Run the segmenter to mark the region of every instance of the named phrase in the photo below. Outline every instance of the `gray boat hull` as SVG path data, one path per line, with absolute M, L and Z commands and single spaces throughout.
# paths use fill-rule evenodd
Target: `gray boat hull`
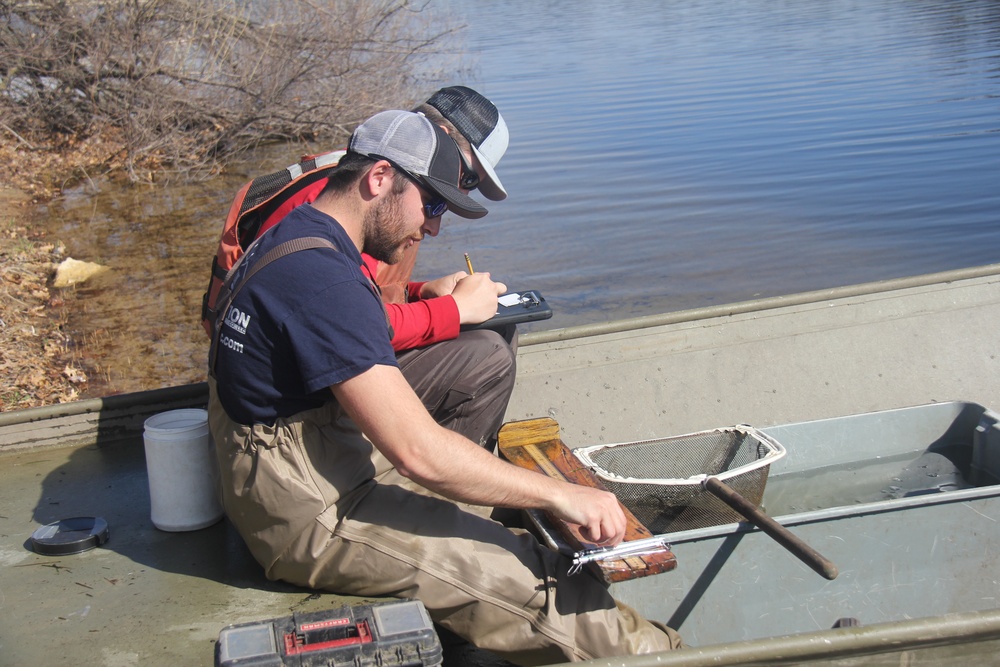
M 1000 605 L 1000 529 L 1000 486 L 993 485 L 935 492 L 940 477 L 926 476 L 926 484 L 906 497 L 851 504 L 850 469 L 861 470 L 879 457 L 900 460 L 909 451 L 911 460 L 945 438 L 952 447 L 963 441 L 971 451 L 978 432 L 982 448 L 1000 449 L 995 415 L 972 403 L 945 403 L 774 427 L 763 430 L 786 447 L 789 455 L 773 464 L 764 500 L 803 467 L 836 470 L 848 483 L 842 491 L 843 505 L 777 517 L 778 521 L 837 565 L 841 573 L 833 582 L 822 578 L 763 533 L 743 523 L 667 535 L 679 565 L 670 575 L 613 584 L 614 596 L 650 616 L 663 619 L 696 646 L 831 629 L 841 618 L 852 618 L 865 625 L 971 611 L 996 610 Z M 820 480 L 812 476 L 795 484 L 799 486 Z
M 975 406 L 1000 406 L 1000 363 L 995 332 L 1000 330 L 1000 265 L 971 270 L 580 328 L 523 335 L 518 356 L 518 382 L 506 419 L 554 416 L 570 447 L 671 435 L 744 422 L 762 428 L 960 399 Z M 189 533 L 165 533 L 152 527 L 141 433 L 143 419 L 156 412 L 205 404 L 204 384 L 0 414 L 0 664 L 212 665 L 214 640 L 226 625 L 341 605 L 344 598 L 269 582 L 227 522 Z M 710 534 L 672 535 L 678 569 L 614 592 L 660 621 L 674 619 L 693 648 L 670 655 L 624 657 L 593 664 L 777 664 L 847 660 L 856 666 L 866 654 L 876 663 L 940 664 L 941 655 L 962 655 L 965 665 L 991 662 L 1000 633 L 996 601 L 996 499 L 979 488 L 959 490 L 946 501 L 910 509 L 916 498 L 895 499 L 895 505 L 847 516 L 796 515 L 789 527 L 840 566 L 839 579 L 827 583 L 759 533 L 732 526 Z M 27 548 L 32 531 L 51 520 L 96 514 L 109 520 L 111 537 L 102 547 L 68 557 L 39 556 Z M 801 447 L 805 435 L 776 434 L 785 446 L 810 452 L 830 445 L 827 430 Z M 861 628 L 824 629 L 845 615 L 860 619 Z M 787 470 L 773 469 L 767 492 L 776 489 Z

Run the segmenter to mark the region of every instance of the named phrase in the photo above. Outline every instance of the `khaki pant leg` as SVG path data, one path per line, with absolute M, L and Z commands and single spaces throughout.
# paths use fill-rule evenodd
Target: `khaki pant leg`
M 397 358 L 402 373 L 434 419 L 443 426 L 461 434 L 491 451 L 495 448 L 497 431 L 501 425 L 515 383 L 516 363 L 516 332 L 512 327 L 510 340 L 491 330 L 463 331 L 457 338 L 398 353 Z
M 393 484 L 377 483 L 338 519 L 325 515 L 282 556 L 268 575 L 305 586 L 360 596 L 390 596 L 421 599 L 436 622 L 479 647 L 493 651 L 516 663 L 531 665 L 661 651 L 680 645 L 675 632 L 665 632 L 613 600 L 603 584 L 586 573 L 567 577 L 568 560 L 541 546 L 530 534 L 513 531 L 416 487 L 393 472 Z

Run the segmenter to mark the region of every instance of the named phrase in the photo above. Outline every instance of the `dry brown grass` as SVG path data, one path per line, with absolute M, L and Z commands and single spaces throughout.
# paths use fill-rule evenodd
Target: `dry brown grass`
M 0 189 L 0 410 L 6 411 L 65 402 L 78 399 L 80 386 L 87 379 L 74 365 L 70 341 L 62 332 L 62 322 L 58 316 L 53 316 L 59 305 L 51 296 L 48 288 L 56 263 L 60 260 L 61 249 L 48 242 L 30 223 L 31 195 L 7 187 Z

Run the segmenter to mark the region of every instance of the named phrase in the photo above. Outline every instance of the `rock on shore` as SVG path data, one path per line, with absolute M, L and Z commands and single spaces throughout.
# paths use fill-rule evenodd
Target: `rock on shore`
M 108 270 L 108 267 L 99 264 L 67 258 L 58 265 L 52 287 L 61 288 L 84 282 L 92 277 Z

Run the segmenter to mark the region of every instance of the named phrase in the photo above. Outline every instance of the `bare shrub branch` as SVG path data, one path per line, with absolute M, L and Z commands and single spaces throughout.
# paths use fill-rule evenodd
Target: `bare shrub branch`
M 445 66 L 443 42 L 457 30 L 442 16 L 432 16 L 427 7 L 408 0 L 283 0 L 279 2 L 237 0 L 0 0 L 0 106 L 6 131 L 28 146 L 76 144 L 98 134 L 119 147 L 102 161 L 108 169 L 121 169 L 135 180 L 162 169 L 191 173 L 212 172 L 228 158 L 268 141 L 343 137 L 359 122 L 382 108 L 411 105 Z

